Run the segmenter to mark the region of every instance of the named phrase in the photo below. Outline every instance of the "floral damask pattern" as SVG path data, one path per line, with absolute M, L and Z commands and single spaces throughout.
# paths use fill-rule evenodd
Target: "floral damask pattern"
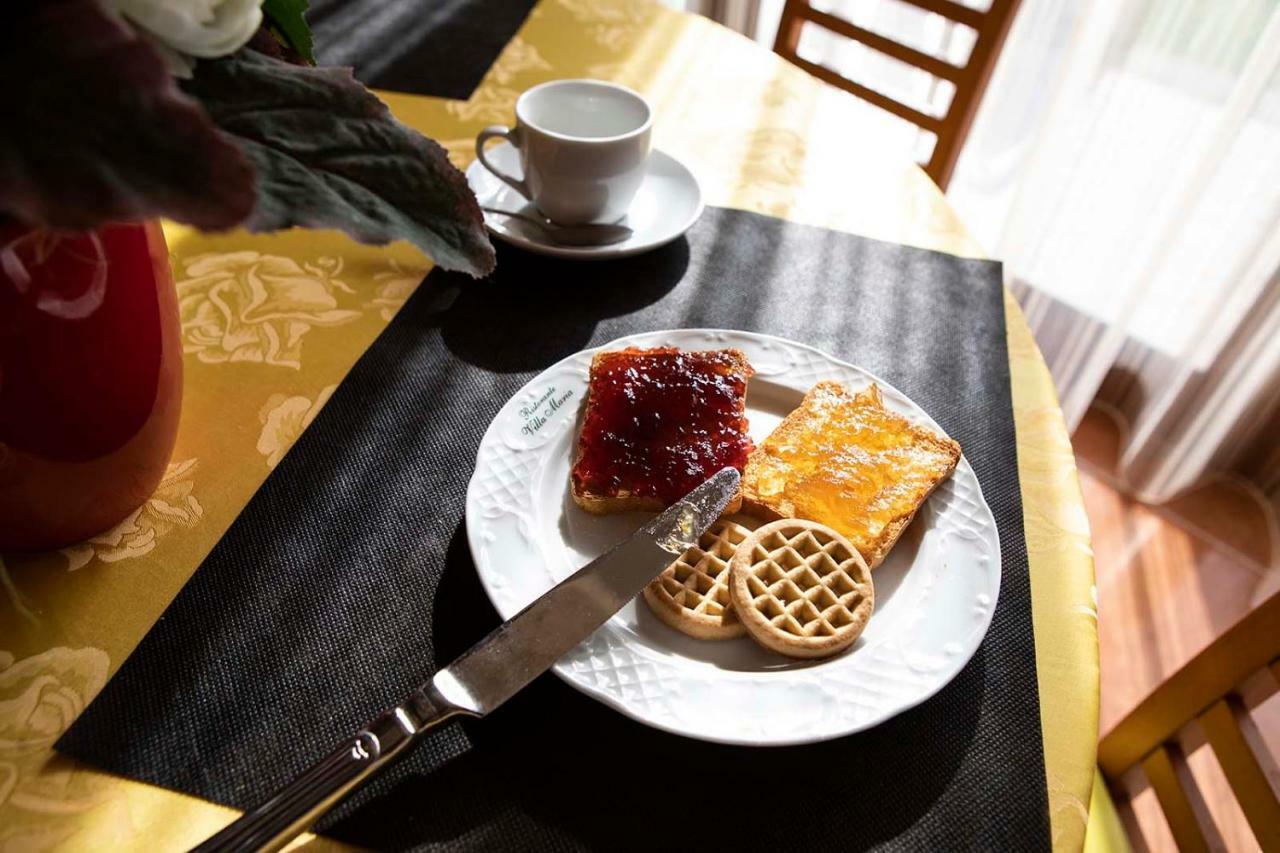
M 542 57 L 534 46 L 517 35 L 506 46 L 495 63 L 488 72 L 488 78 L 495 83 L 504 86 L 513 84 L 520 75 L 530 71 L 551 70 L 552 66 Z
M 779 128 L 761 128 L 742 135 L 736 144 L 734 156 L 722 158 L 723 167 L 737 172 L 728 182 L 736 185 L 736 193 L 751 209 L 771 215 L 784 217 L 795 201 L 795 187 L 802 177 L 806 155 L 806 142 L 800 135 L 791 130 Z
M 203 517 L 203 507 L 193 492 L 197 458 L 171 463 L 154 494 L 140 507 L 113 528 L 88 540 L 61 550 L 70 572 L 83 568 L 96 558 L 108 563 L 134 558 L 151 552 L 161 538 L 176 528 L 191 528 Z
M 1096 744 L 1098 719 L 1096 686 L 1098 682 L 1096 587 L 1093 578 L 1089 527 L 1077 478 L 1073 452 L 1049 374 L 1024 317 L 1012 295 L 1005 290 L 1006 322 L 1025 535 L 1030 565 L 1040 687 L 1049 806 L 1054 849 L 1078 849 L 1084 837 L 1094 765 L 1093 752 L 1078 746 Z M 1054 701 L 1056 694 L 1081 684 L 1093 684 L 1093 695 L 1072 694 L 1072 701 Z
M 635 89 L 642 88 L 644 80 L 644 69 L 621 61 L 607 61 L 593 64 L 587 67 L 585 76 L 589 78 L 607 80 Z
M 185 261 L 185 277 L 177 281 L 184 350 L 206 363 L 253 362 L 300 369 L 303 338 L 314 326 L 337 326 L 358 319 L 360 311 L 340 308 L 337 295 L 354 291 L 338 277 L 344 264 L 340 258 L 322 257 L 310 262 L 252 251 L 195 255 Z
M 426 269 L 417 270 L 407 269 L 394 260 L 390 260 L 388 269 L 373 275 L 376 283 L 374 299 L 364 303 L 365 307 L 378 309 L 383 320 L 389 322 L 417 288 L 426 274 Z
M 91 790 L 73 790 L 72 780 L 42 771 L 52 758 L 51 747 L 106 683 L 110 659 L 103 650 L 91 647 L 74 649 L 58 646 L 19 661 L 8 651 L 0 651 L 0 828 L 0 847 L 15 844 L 28 832 L 21 828 L 20 813 L 70 815 L 87 809 L 98 801 Z M 105 776 L 93 780 L 105 784 Z
M 286 396 L 282 394 L 273 394 L 258 413 L 262 429 L 256 445 L 258 451 L 265 456 L 267 468 L 274 468 L 315 418 L 336 389 L 336 384 L 327 386 L 321 390 L 314 401 L 304 396 Z
M 462 121 L 488 124 L 499 123 L 509 123 L 514 120 L 514 105 L 520 91 L 514 88 L 502 86 L 486 86 L 477 90 L 469 101 L 450 101 L 445 108 L 450 115 Z
M 459 139 L 439 140 L 440 144 L 444 147 L 451 163 L 464 172 L 475 158 L 475 140 L 472 136 Z
M 592 0 L 560 0 L 560 4 L 576 19 L 593 41 L 613 52 L 619 52 L 638 37 L 660 10 L 658 4 L 648 0 L 626 0 L 610 3 L 599 3 Z

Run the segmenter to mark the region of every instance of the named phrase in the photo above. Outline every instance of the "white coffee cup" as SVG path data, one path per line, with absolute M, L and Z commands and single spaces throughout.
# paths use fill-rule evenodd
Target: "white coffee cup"
M 547 217 L 559 223 L 615 222 L 624 216 L 643 179 L 650 146 L 653 111 L 646 99 L 626 87 L 598 80 L 556 80 L 530 88 L 518 98 L 515 109 L 518 126 L 512 129 L 497 124 L 486 128 L 476 138 L 476 154 L 483 166 L 533 203 Z M 501 171 L 485 157 L 485 143 L 493 137 L 505 137 L 519 153 L 523 181 Z

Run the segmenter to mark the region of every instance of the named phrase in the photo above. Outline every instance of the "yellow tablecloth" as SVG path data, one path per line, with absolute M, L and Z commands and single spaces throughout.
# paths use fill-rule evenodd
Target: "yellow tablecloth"
M 178 445 L 165 480 L 150 501 L 115 529 L 81 545 L 42 555 L 8 555 L 0 563 L 0 849 L 99 848 L 120 844 L 154 850 L 186 848 L 226 823 L 232 811 L 187 796 L 104 774 L 53 753 L 50 746 L 126 658 L 347 373 L 420 281 L 431 264 L 412 247 L 366 248 L 332 232 L 203 235 L 179 226 L 165 226 L 181 305 L 187 386 Z M 543 0 L 468 101 L 452 101 L 388 94 L 384 98 L 401 120 L 442 141 L 460 168 L 472 160 L 472 139 L 484 125 L 512 121 L 514 100 L 523 89 L 546 79 L 584 76 L 616 80 L 644 92 L 656 106 L 655 144 L 685 161 L 701 179 L 707 202 L 973 257 L 981 254 L 933 183 L 900 152 L 879 150 L 858 135 L 860 106 L 741 37 L 703 19 L 671 11 L 646 0 Z M 1047 370 L 1017 304 L 1006 294 L 1008 337 L 1021 483 L 1029 551 L 1047 777 L 1055 849 L 1079 850 L 1088 816 L 1098 720 L 1096 617 L 1089 535 L 1069 440 Z

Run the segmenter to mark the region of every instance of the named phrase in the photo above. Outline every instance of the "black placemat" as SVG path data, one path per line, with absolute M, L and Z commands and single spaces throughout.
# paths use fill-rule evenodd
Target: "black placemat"
M 353 65 L 356 78 L 368 86 L 402 92 L 463 100 L 468 99 L 503 48 L 520 27 L 536 0 L 313 0 L 306 17 L 312 28 L 318 57 L 324 65 Z
M 545 675 L 489 718 L 445 727 L 321 826 L 337 838 L 375 847 L 439 846 L 472 849 L 858 849 L 882 844 L 923 849 L 1037 849 L 1047 847 L 1047 811 L 1028 580 L 1011 410 L 1000 267 L 735 211 L 709 209 L 687 238 L 639 258 L 594 264 L 554 261 L 502 248 L 497 275 L 484 283 L 434 271 L 370 349 L 113 680 L 58 744 L 58 749 L 114 772 L 241 807 L 250 806 L 487 632 L 499 620 L 480 589 L 464 538 L 464 494 L 481 434 L 504 401 L 539 370 L 584 347 L 637 331 L 674 327 L 727 327 L 775 333 L 819 347 L 882 375 L 924 406 L 965 449 L 999 524 L 1004 580 L 992 628 L 972 662 L 938 696 L 872 731 L 809 747 L 752 749 L 701 743 L 645 728 Z

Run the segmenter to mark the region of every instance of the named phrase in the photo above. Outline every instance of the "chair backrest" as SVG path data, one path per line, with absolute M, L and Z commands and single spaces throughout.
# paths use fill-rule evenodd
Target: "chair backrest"
M 933 134 L 936 141 L 924 171 L 945 191 L 1020 0 L 992 0 L 986 12 L 950 0 L 895 0 L 942 16 L 975 32 L 974 46 L 966 64 L 959 66 L 856 25 L 842 18 L 813 8 L 807 0 L 786 0 L 774 46 L 776 53 L 822 80 L 845 90 Z M 800 57 L 797 51 L 802 29 L 808 23 L 854 40 L 872 49 L 954 84 L 956 93 L 943 116 L 932 115 L 900 102 L 865 84 L 846 78 L 833 70 Z
M 1272 780 L 1280 784 L 1280 774 L 1247 709 L 1280 689 L 1280 591 L 1245 616 L 1169 678 L 1101 739 L 1098 755 L 1100 769 L 1114 788 L 1131 769 L 1140 767 L 1157 798 L 1180 851 L 1194 851 L 1220 847 L 1220 837 L 1186 762 L 1180 732 L 1197 742 L 1201 733 L 1210 746 L 1262 850 L 1280 850 L 1280 804 Z M 1198 731 L 1186 728 L 1195 721 Z M 1240 690 L 1247 680 L 1250 691 Z

